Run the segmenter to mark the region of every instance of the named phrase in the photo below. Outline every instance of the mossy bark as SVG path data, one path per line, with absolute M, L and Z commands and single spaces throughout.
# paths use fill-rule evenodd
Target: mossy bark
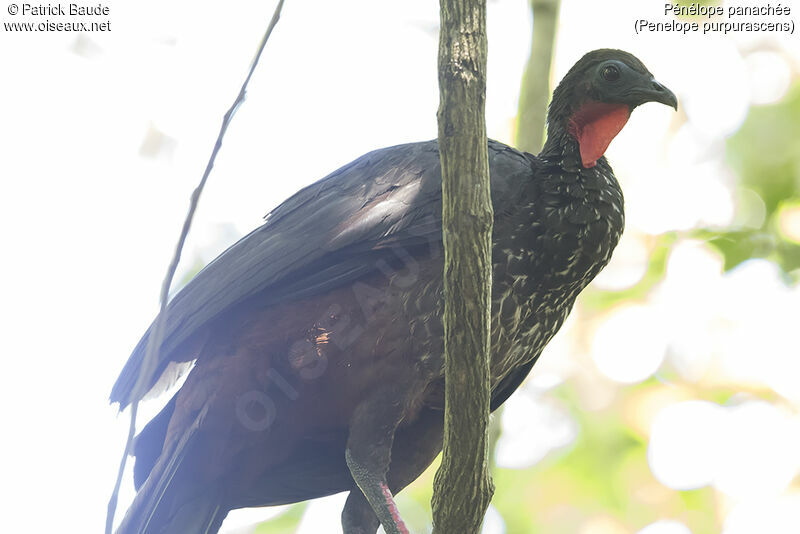
M 491 244 L 493 218 L 489 179 L 487 139 L 484 113 L 485 101 L 487 47 L 485 0 L 441 0 L 441 24 L 439 50 L 440 107 L 438 113 L 443 186 L 443 234 L 445 253 L 444 289 L 445 307 L 444 313 L 446 392 L 444 448 L 442 462 L 434 481 L 433 512 L 434 534 L 477 534 L 494 490 L 488 467 L 488 433 L 490 394 L 489 356 L 490 352 Z

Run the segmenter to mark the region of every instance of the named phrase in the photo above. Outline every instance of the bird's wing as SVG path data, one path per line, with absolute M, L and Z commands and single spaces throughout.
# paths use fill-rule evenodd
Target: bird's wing
M 441 172 L 436 140 L 391 147 L 370 152 L 295 194 L 267 215 L 265 223 L 230 247 L 195 276 L 169 303 L 158 364 L 146 381 L 148 391 L 158 382 L 178 348 L 203 326 L 229 308 L 255 295 L 266 305 L 321 293 L 344 284 L 375 269 L 382 258 L 399 247 L 406 249 L 441 242 Z M 530 173 L 530 164 L 524 155 L 500 143 L 490 142 L 489 149 L 494 203 L 511 194 L 508 181 Z M 149 334 L 149 329 L 135 348 L 112 390 L 111 399 L 123 408 L 131 402 L 134 385 L 141 370 Z

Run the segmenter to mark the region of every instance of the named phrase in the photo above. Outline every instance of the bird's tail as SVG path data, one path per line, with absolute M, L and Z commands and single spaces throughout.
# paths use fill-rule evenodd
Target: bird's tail
M 194 439 L 207 412 L 208 403 L 174 446 L 162 453 L 146 480 L 139 490 L 133 502 L 115 534 L 213 534 L 218 531 L 228 511 L 222 507 L 216 488 L 212 485 L 196 484 L 192 483 L 193 473 L 182 467 L 183 461 L 193 448 Z

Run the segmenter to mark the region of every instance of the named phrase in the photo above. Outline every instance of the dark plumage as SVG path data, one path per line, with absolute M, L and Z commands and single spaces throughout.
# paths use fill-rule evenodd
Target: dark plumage
M 441 179 L 436 141 L 392 147 L 371 152 L 294 195 L 269 214 L 264 225 L 240 240 L 200 272 L 171 302 L 157 369 L 147 378 L 150 385 L 169 381 L 180 362 L 196 362 L 186 381 L 164 410 L 145 427 L 135 444 L 137 496 L 118 533 L 215 533 L 229 509 L 295 502 L 343 491 L 351 491 L 343 516 L 345 533 L 375 533 L 380 520 L 388 534 L 405 532 L 390 495 L 414 480 L 441 450 L 443 394 Z M 517 388 L 570 311 L 577 295 L 608 262 L 624 225 L 622 192 L 602 152 L 635 107 L 649 100 L 677 106 L 674 95 L 658 83 L 636 57 L 618 50 L 598 50 L 585 55 L 569 72 L 554 93 L 548 119 L 548 142 L 537 157 L 490 140 L 489 155 L 494 211 L 492 325 L 492 410 Z M 147 333 L 135 349 L 113 389 L 110 400 L 126 407 L 142 364 Z

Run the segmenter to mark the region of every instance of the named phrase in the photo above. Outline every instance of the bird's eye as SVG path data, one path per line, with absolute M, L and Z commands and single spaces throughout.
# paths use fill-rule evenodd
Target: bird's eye
M 604 79 L 611 82 L 617 81 L 620 77 L 620 71 L 616 66 L 612 65 L 608 65 L 602 68 L 601 74 Z

